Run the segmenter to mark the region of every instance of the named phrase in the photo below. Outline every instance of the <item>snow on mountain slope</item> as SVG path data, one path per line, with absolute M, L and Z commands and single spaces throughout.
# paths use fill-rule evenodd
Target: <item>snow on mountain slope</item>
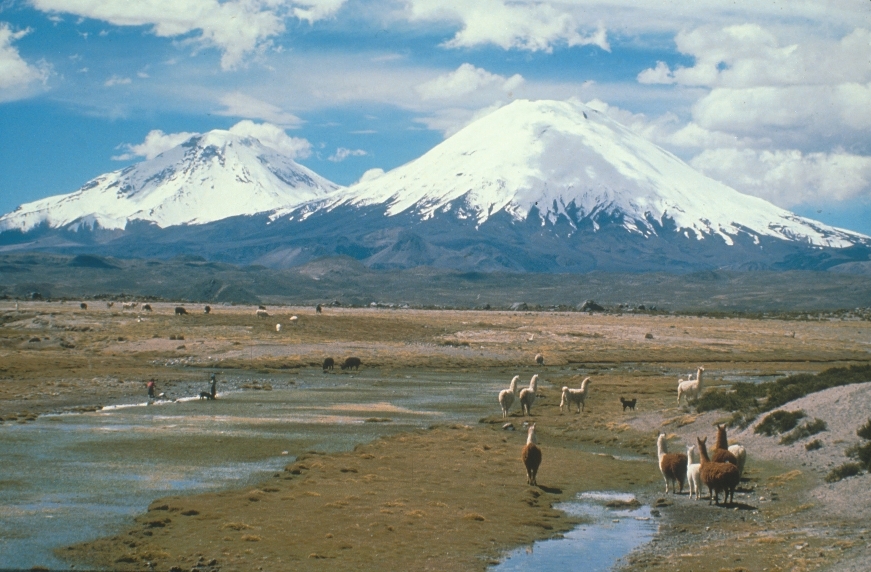
M 203 224 L 238 215 L 250 215 L 298 204 L 325 196 L 339 187 L 254 138 L 238 136 L 222 129 L 194 137 L 150 160 L 95 178 L 74 193 L 50 197 L 20 206 L 17 210 L 0 217 L 0 231 L 15 229 L 27 232 L 43 222 L 52 227 L 98 225 L 105 229 L 124 229 L 130 220 L 152 221 L 161 227 L 188 224 Z
M 447 211 L 482 224 L 495 213 L 503 210 L 517 220 L 523 220 L 536 207 L 544 223 L 565 215 L 572 224 L 587 217 L 595 224 L 599 215 L 622 215 L 626 230 L 648 236 L 667 218 L 672 219 L 682 234 L 700 239 L 716 234 L 728 244 L 742 231 L 755 239 L 767 236 L 819 246 L 844 247 L 869 238 L 795 215 L 760 198 L 751 197 L 704 176 L 683 161 L 597 111 L 577 102 L 518 100 L 474 122 L 417 159 L 375 179 L 354 185 L 336 199 L 311 205 L 290 216 L 303 218 L 321 208 L 386 204 L 388 216 L 410 211 L 425 220 Z

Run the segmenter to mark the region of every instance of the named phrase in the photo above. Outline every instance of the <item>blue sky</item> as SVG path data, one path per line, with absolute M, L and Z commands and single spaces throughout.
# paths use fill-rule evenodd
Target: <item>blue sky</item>
M 871 234 L 871 2 L 798 0 L 788 3 L 763 0 L 652 2 L 636 0 L 537 2 L 494 0 L 307 0 L 143 0 L 133 3 L 126 0 L 0 0 L 0 214 L 35 199 L 74 191 L 91 178 L 152 156 L 176 140 L 172 134 L 227 129 L 244 119 L 280 126 L 297 155 L 296 160 L 337 183 L 350 185 L 370 169 L 391 169 L 419 156 L 476 117 L 515 98 L 580 100 L 591 103 L 709 175 L 735 188 L 821 221 Z

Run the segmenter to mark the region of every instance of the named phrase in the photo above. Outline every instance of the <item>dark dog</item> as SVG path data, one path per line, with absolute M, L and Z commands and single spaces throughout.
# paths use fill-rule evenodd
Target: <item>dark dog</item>
M 622 403 L 623 407 L 623 411 L 624 411 L 628 408 L 634 411 L 636 406 L 637 398 L 634 398 L 630 400 L 625 399 L 622 397 L 620 397 L 620 402 Z
M 216 398 L 212 394 L 206 391 L 203 391 L 199 393 L 199 398 L 200 400 L 205 399 L 209 400 L 213 400 Z

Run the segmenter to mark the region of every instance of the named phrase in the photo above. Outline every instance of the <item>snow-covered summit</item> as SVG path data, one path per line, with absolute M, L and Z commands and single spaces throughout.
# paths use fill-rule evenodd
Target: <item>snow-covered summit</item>
M 755 238 L 766 236 L 818 246 L 845 247 L 868 238 L 795 215 L 760 198 L 745 195 L 696 171 L 677 157 L 597 111 L 579 102 L 516 100 L 469 125 L 421 157 L 372 180 L 359 183 L 332 200 L 303 210 L 309 213 L 322 207 L 385 205 L 387 215 L 411 212 L 424 221 L 447 211 L 481 225 L 501 210 L 520 221 L 536 208 L 543 222 L 555 222 L 563 215 L 571 225 L 588 218 L 595 227 L 600 217 L 621 218 L 627 231 L 648 236 L 670 218 L 679 232 L 695 239 L 718 234 L 728 245 L 741 232 Z
M 49 197 L 24 205 L 0 218 L 0 231 L 17 229 L 26 232 L 43 223 L 53 228 L 99 225 L 102 229 L 124 229 L 128 222 L 136 220 L 152 222 L 163 228 L 178 225 L 200 225 L 239 215 L 252 215 L 298 204 L 320 198 L 335 190 L 338 186 L 256 139 L 221 130 L 215 130 L 192 138 L 148 161 L 96 177 L 74 193 Z

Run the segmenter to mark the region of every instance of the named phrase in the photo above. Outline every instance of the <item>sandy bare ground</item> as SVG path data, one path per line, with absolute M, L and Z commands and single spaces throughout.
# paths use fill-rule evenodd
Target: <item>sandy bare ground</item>
M 190 316 L 173 316 L 173 304 L 153 304 L 153 312 L 47 303 L 0 304 L 0 415 L 5 423 L 26 422 L 42 412 L 94 407 L 145 393 L 144 380 L 154 377 L 163 388 L 202 378 L 203 367 L 270 373 L 314 366 L 327 357 L 359 356 L 367 369 L 418 368 L 464 373 L 487 367 L 507 372 L 530 367 L 535 353 L 545 354 L 540 393 L 534 412 L 545 457 L 537 488 L 527 487 L 518 455 L 524 438 L 519 415 L 510 419 L 519 431 L 505 433 L 495 400 L 484 422 L 470 427 L 443 427 L 360 445 L 353 453 L 304 458 L 253 490 L 157 500 L 129 531 L 64 552 L 72 560 L 138 571 L 149 561 L 159 568 L 247 570 L 270 562 L 270 569 L 359 569 L 389 562 L 394 569 L 481 570 L 510 548 L 564 532 L 575 523 L 550 506 L 583 490 L 627 490 L 660 510 L 660 533 L 657 540 L 621 562 L 626 569 L 713 570 L 867 570 L 868 475 L 829 485 L 822 478 L 832 465 L 845 461 L 842 450 L 857 440 L 855 430 L 871 413 L 867 386 L 844 387 L 788 405 L 825 420 L 830 429 L 818 436 L 824 447 L 806 452 L 803 441 L 788 447 L 748 430 L 729 436 L 747 447 L 751 459 L 734 508 L 713 507 L 680 494 L 666 499 L 655 459 L 656 434 L 669 432 L 674 452 L 701 434 L 713 440 L 713 424 L 726 414 L 695 415 L 675 405 L 676 377 L 705 364 L 711 385 L 724 384 L 736 376 L 762 376 L 820 369 L 871 360 L 871 326 L 868 322 L 720 319 L 650 315 L 592 315 L 568 313 L 459 312 L 328 309 L 319 317 L 309 308 L 269 308 L 269 319 L 256 318 L 252 307 L 218 307 L 208 316 L 189 304 Z M 593 392 L 582 415 L 561 413 L 557 406 L 562 385 L 579 386 L 583 375 L 593 376 Z M 618 396 L 638 397 L 638 412 L 622 412 Z

